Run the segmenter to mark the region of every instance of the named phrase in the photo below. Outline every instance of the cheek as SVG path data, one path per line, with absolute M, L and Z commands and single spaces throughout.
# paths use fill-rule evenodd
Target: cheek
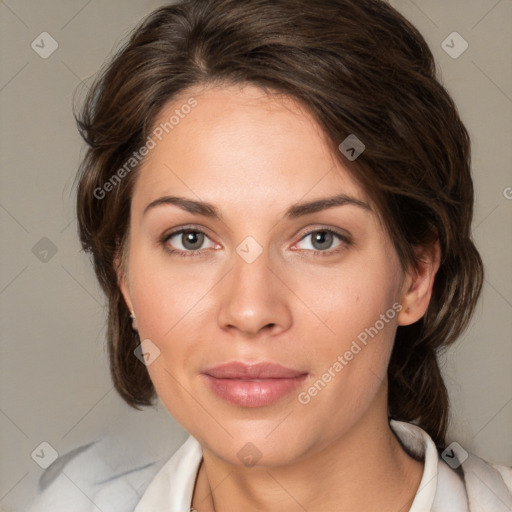
M 314 371 L 302 403 L 308 402 L 314 412 L 321 415 L 325 408 L 332 410 L 332 414 L 340 419 L 347 413 L 356 415 L 368 405 L 385 379 L 395 333 L 398 304 L 397 262 L 383 250 L 382 257 L 352 259 L 352 263 L 327 276 L 316 275 L 315 287 L 309 287 L 309 304 L 316 315 L 308 315 L 309 321 L 303 321 L 302 328 L 309 331 L 305 351 Z M 305 296 L 307 289 L 303 285 L 299 295 Z M 343 408 L 338 410 L 338 403 L 343 403 Z
M 396 313 L 392 306 L 397 303 L 399 297 L 397 280 L 399 276 L 393 258 L 373 258 L 369 260 L 352 258 L 350 265 L 340 266 L 337 271 L 328 273 L 322 272 L 308 277 L 307 282 L 300 276 L 295 284 L 297 294 L 307 306 L 310 325 L 316 326 L 319 339 L 323 341 L 325 350 L 316 352 L 332 355 L 336 351 L 347 349 L 351 342 L 359 337 L 363 340 L 368 329 L 372 330 L 376 323 L 379 337 L 393 337 Z M 315 287 L 309 284 L 315 282 Z
M 204 323 L 208 317 L 205 311 L 209 304 L 208 291 L 212 286 L 203 275 L 200 279 L 192 274 L 184 273 L 182 268 L 178 274 L 170 265 L 160 264 L 155 257 L 152 262 L 147 258 L 140 258 L 133 256 L 131 272 L 131 291 L 138 322 L 140 340 L 149 339 L 159 349 L 159 356 L 146 368 L 160 399 L 170 413 L 180 424 L 188 426 L 192 418 L 197 419 L 201 414 L 195 402 L 186 391 L 190 389 L 190 376 L 197 373 L 201 341 L 205 339 L 206 328 Z
M 196 318 L 204 306 L 204 300 L 212 286 L 207 272 L 199 271 L 195 265 L 188 268 L 184 265 L 172 265 L 165 261 L 165 256 L 135 251 L 130 261 L 131 292 L 133 302 L 137 315 L 140 335 L 155 340 L 156 344 L 172 337 L 173 333 L 181 329 L 183 324 L 190 324 L 190 315 Z
M 395 297 L 391 288 L 385 288 L 382 282 L 377 282 L 368 275 L 360 274 L 335 285 L 326 283 L 319 297 L 317 315 L 324 320 L 325 326 L 316 319 L 313 325 L 318 326 L 316 336 L 311 327 L 305 352 L 312 369 L 308 385 L 298 399 L 302 411 L 310 418 L 330 418 L 325 428 L 333 435 L 337 435 L 339 429 L 347 425 L 348 418 L 355 420 L 363 414 L 375 399 L 382 396 L 379 392 L 385 382 L 396 328 L 396 311 L 393 307 Z

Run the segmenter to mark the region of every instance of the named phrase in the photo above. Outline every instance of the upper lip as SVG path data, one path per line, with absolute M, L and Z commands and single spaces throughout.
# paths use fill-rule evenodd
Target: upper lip
M 275 363 L 269 362 L 252 363 L 234 362 L 229 362 L 208 369 L 202 372 L 212 377 L 222 379 L 239 379 L 243 380 L 260 379 L 295 378 L 306 374 L 307 372 L 291 369 Z

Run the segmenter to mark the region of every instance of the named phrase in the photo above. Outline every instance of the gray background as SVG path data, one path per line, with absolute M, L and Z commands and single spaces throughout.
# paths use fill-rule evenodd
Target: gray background
M 73 183 L 82 147 L 71 112 L 72 93 L 83 80 L 86 84 L 139 20 L 164 2 L 155 0 L 96 0 L 48 1 L 10 0 L 0 3 L 1 62 L 0 91 L 2 191 L 0 199 L 1 248 L 0 300 L 2 308 L 0 374 L 0 510 L 21 510 L 42 471 L 30 454 L 45 440 L 61 454 L 92 439 L 112 435 L 158 455 L 180 445 L 186 435 L 161 405 L 138 413 L 119 399 L 111 384 L 104 345 L 105 304 L 86 256 L 80 253 L 74 218 Z M 510 66 L 512 13 L 512 0 L 394 0 L 390 2 L 419 28 L 431 46 L 439 66 L 439 76 L 453 96 L 472 138 L 476 206 L 473 233 L 487 270 L 483 294 L 470 328 L 441 362 L 453 405 L 448 441 L 455 440 L 474 454 L 501 464 L 512 465 L 512 271 L 512 171 L 512 71 Z M 46 59 L 41 58 L 30 45 L 45 30 L 58 42 L 58 49 Z M 449 56 L 441 44 L 455 30 L 470 44 L 466 51 L 456 58 Z M 461 40 L 447 43 L 460 50 Z

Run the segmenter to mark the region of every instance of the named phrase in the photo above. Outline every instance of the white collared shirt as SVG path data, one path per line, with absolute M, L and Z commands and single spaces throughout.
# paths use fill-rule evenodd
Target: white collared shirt
M 494 486 L 502 496 L 503 502 L 498 495 L 494 501 L 488 501 L 488 505 L 495 508 L 478 509 L 478 502 L 470 510 L 464 481 L 439 455 L 432 439 L 425 431 L 414 424 L 390 420 L 390 425 L 405 447 L 424 458 L 424 472 L 414 500 L 409 512 L 481 512 L 511 512 L 512 498 L 510 491 L 499 478 L 500 472 L 495 475 Z M 191 435 L 175 454 L 162 468 L 149 485 L 134 512 L 155 512 L 159 511 L 178 512 L 189 512 L 191 508 L 192 496 L 198 469 L 202 459 L 202 449 L 198 441 Z M 496 469 L 489 467 L 488 476 Z
M 191 435 L 170 458 L 148 460 L 144 450 L 132 454 L 110 449 L 115 443 L 108 438 L 77 448 L 61 456 L 40 475 L 38 496 L 27 506 L 17 510 L 29 512 L 190 512 L 194 485 L 202 456 L 201 445 Z M 459 471 L 462 477 L 439 456 L 435 445 L 429 434 L 415 424 L 390 420 L 391 427 L 407 451 L 424 459 L 424 472 L 414 500 L 409 512 L 512 512 L 512 468 L 489 463 L 472 454 L 468 454 Z

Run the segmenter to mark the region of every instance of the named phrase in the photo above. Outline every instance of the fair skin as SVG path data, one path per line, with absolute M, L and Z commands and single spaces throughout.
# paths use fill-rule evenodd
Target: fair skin
M 335 510 L 339 512 L 406 512 L 410 508 L 422 477 L 423 463 L 412 459 L 402 448 L 388 425 L 386 372 L 397 326 L 410 324 L 421 318 L 427 309 L 439 260 L 439 246 L 416 250 L 425 262 L 416 271 L 405 272 L 368 196 L 329 149 L 321 130 L 308 113 L 292 100 L 270 96 L 255 87 L 220 86 L 190 90 L 164 108 L 157 123 L 166 119 L 192 95 L 199 104 L 154 148 L 141 169 L 133 190 L 128 254 L 119 271 L 119 283 L 128 307 L 134 312 L 141 341 L 149 338 L 161 353 L 147 368 L 160 399 L 177 421 L 201 443 L 203 454 L 191 504 L 198 512 Z M 306 376 L 297 389 L 266 406 L 250 407 L 230 403 L 211 390 L 201 371 L 232 360 L 254 363 L 268 360 L 303 372 Z M 402 307 L 307 405 L 298 400 L 349 348 L 363 330 L 373 325 L 394 303 Z M 349 203 L 290 218 L 284 216 L 291 205 L 344 194 L 370 207 Z M 191 212 L 168 202 L 150 203 L 170 195 L 213 204 L 223 218 L 219 219 Z M 249 264 L 236 250 L 249 235 L 263 248 L 261 254 Z M 251 467 L 244 465 L 236 454 L 250 441 L 262 457 Z M 182 227 L 195 230 L 196 238 L 191 241 L 182 235 L 167 236 Z M 308 231 L 324 233 L 326 229 L 336 232 L 326 243 Z M 198 248 L 199 252 L 187 257 L 177 255 Z

